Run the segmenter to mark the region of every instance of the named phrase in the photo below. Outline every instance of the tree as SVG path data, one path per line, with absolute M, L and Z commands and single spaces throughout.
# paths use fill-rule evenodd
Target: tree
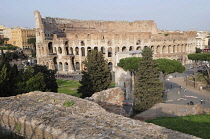
M 207 70 L 207 81 L 209 85 L 210 81 L 210 66 L 207 66 L 210 65 L 210 54 L 208 53 L 195 53 L 193 54 L 188 54 L 188 59 L 195 61 L 194 62 L 194 78 L 196 83 L 196 66 L 199 61 L 208 61 L 209 62 L 208 65 L 206 64 L 205 66 Z M 195 88 L 195 83 L 194 86 Z
M 203 51 L 201 49 L 196 47 L 195 50 L 196 48 L 196 53 L 201 53 Z
M 165 84 L 166 75 L 177 72 L 180 73 L 181 73 L 185 71 L 185 67 L 181 64 L 181 62 L 174 60 L 167 59 L 163 58 L 159 59 L 156 60 L 158 64 L 158 69 L 162 72 L 164 83 L 162 84 Z
M 104 90 L 108 88 L 111 82 L 111 74 L 110 70 L 108 66 L 107 60 L 104 59 L 102 52 L 98 52 L 97 50 L 90 50 L 92 51 L 88 53 L 87 58 L 84 63 L 87 70 L 82 72 L 83 76 L 82 75 L 82 80 L 80 81 L 81 85 L 78 89 L 78 93 L 82 93 L 82 98 L 88 97 L 92 96 L 93 93 L 98 92 Z
M 151 107 L 155 104 L 161 102 L 162 102 L 163 93 L 163 89 L 162 84 L 159 79 L 159 71 L 157 66 L 158 66 L 157 62 L 155 60 L 154 61 L 152 56 L 153 54 L 151 49 L 147 47 L 145 47 L 142 52 L 142 60 L 138 70 L 135 85 L 134 97 L 134 101 L 133 110 L 136 112 L 143 111 Z

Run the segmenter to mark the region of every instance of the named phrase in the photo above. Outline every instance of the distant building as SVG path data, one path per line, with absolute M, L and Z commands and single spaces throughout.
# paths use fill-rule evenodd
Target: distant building
M 2 25 L 0 25 L 0 36 L 2 32 L 2 35 L 3 33 L 4 38 L 9 38 L 9 42 L 8 40 L 7 44 L 11 44 L 15 46 L 17 46 L 22 49 L 31 48 L 33 47 L 33 44 L 28 44 L 27 41 L 29 38 L 34 38 L 36 37 L 35 33 L 35 29 L 32 29 L 20 27 L 9 28 Z

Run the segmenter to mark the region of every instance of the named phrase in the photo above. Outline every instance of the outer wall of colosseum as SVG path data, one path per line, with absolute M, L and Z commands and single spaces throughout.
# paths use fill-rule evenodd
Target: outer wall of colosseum
M 188 64 L 190 62 L 187 57 L 187 54 L 195 52 L 196 34 L 195 32 L 183 32 L 163 33 L 159 33 L 155 22 L 151 20 L 145 21 L 136 21 L 132 22 L 124 21 L 79 20 L 68 19 L 47 17 L 43 18 L 41 17 L 40 12 L 34 11 L 36 28 L 37 50 L 37 60 L 38 64 L 45 65 L 52 69 L 57 69 L 59 73 L 68 73 L 79 72 L 85 68 L 83 62 L 88 53 L 91 49 L 95 49 L 104 53 L 104 57 L 108 60 L 109 67 L 115 72 L 117 64 L 116 59 L 116 54 L 119 52 L 132 51 L 137 50 L 141 50 L 145 47 L 150 47 L 154 52 L 154 58 L 166 58 L 170 59 L 179 60 L 184 64 Z

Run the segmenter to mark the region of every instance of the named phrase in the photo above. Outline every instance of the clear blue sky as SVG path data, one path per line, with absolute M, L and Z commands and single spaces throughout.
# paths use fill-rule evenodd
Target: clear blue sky
M 153 20 L 156 22 L 158 29 L 179 30 L 183 30 L 185 31 L 190 29 L 201 30 L 205 30 L 210 31 L 210 0 L 0 0 L 0 25 L 4 25 L 9 27 L 18 26 L 33 28 L 35 27 L 33 11 L 37 10 L 41 12 L 42 17 L 46 16 L 76 19 L 95 20 L 124 20 L 128 21 L 141 20 Z

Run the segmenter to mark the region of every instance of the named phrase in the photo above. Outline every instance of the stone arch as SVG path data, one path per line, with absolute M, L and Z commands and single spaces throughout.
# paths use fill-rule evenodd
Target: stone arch
M 174 44 L 172 52 L 175 53 L 176 51 L 176 46 Z
M 113 67 L 113 63 L 111 62 L 109 62 L 108 65 L 109 68 L 112 72 Z
M 63 70 L 63 66 L 62 62 L 59 62 L 59 70 L 62 71 Z
M 142 46 L 139 46 L 135 49 L 138 50 L 142 50 L 141 47 Z
M 55 70 L 58 70 L 57 59 L 57 57 L 54 57 L 53 60 Z
M 112 57 L 112 48 L 110 46 L 108 49 L 108 57 Z
M 101 50 L 101 51 L 104 55 L 105 53 L 105 49 L 102 45 Z
M 77 47 L 76 46 L 75 51 L 76 55 L 79 55 L 79 48 Z
M 81 49 L 82 56 L 85 56 L 85 48 L 83 46 Z
M 133 45 L 132 47 L 131 45 L 129 48 L 129 51 L 133 51 L 134 49 Z
M 152 49 L 153 53 L 155 53 L 155 49 L 154 46 L 151 46 L 151 51 Z
M 87 52 L 91 52 L 91 47 L 87 47 Z
M 178 43 L 177 48 L 177 52 L 178 52 L 182 51 L 180 49 L 180 45 Z
M 98 47 L 97 46 L 93 48 L 95 49 L 94 50 L 98 51 Z
M 76 70 L 80 70 L 80 63 L 78 62 L 76 62 L 75 66 L 76 64 Z
M 168 53 L 172 53 L 172 46 L 170 44 L 168 47 Z
M 48 45 L 49 54 L 52 54 L 53 52 L 52 42 L 49 42 Z
M 85 46 L 85 42 L 83 41 L 81 41 L 81 46 Z
M 147 47 L 149 46 L 144 46 L 144 48 Z
M 66 61 L 64 65 L 64 70 L 67 71 L 68 71 L 68 63 Z
M 70 54 L 74 55 L 73 54 L 73 49 L 74 48 L 70 47 Z
M 165 54 L 166 52 L 166 48 L 165 44 L 162 48 L 162 53 Z
M 160 54 L 160 46 L 158 45 L 156 49 L 156 53 L 159 54 Z
M 127 50 L 126 46 L 123 46 L 122 48 L 122 52 L 127 51 Z
M 62 48 L 60 47 L 58 47 L 58 50 L 59 54 L 62 54 Z

